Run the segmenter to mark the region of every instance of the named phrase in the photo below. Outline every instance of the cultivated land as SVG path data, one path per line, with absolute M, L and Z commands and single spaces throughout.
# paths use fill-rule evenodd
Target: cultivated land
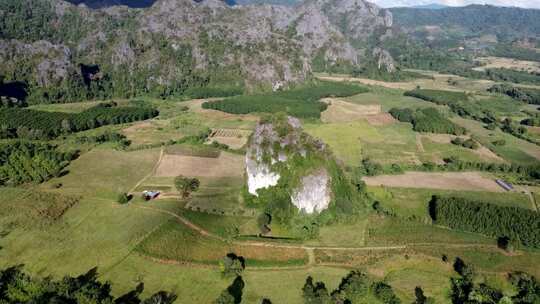
M 330 289 L 335 288 L 350 269 L 361 269 L 391 285 L 405 304 L 414 300 L 414 288 L 418 285 L 438 303 L 449 303 L 450 277 L 455 276 L 451 264 L 440 260 L 444 254 L 451 260 L 458 256 L 475 265 L 481 279 L 507 288 L 502 279 L 509 270 L 521 270 L 540 277 L 540 255 L 537 250 L 521 247 L 511 254 L 497 248 L 495 238 L 432 225 L 427 206 L 433 195 L 458 197 L 533 210 L 540 201 L 538 185 L 519 186 L 513 192 L 506 192 L 493 180 L 512 176 L 479 172 L 418 172 L 407 169 L 427 162 L 441 163 L 450 156 L 473 162 L 536 164 L 540 161 L 540 147 L 499 130 L 487 130 L 481 122 L 453 115 L 448 107 L 403 95 L 404 90 L 421 87 L 475 92 L 473 102 L 491 101 L 493 111 L 515 117 L 523 117 L 522 109 L 537 111 L 535 107 L 522 104 L 514 105 L 507 99 L 493 100 L 477 82 L 451 75 L 438 75 L 431 79 L 421 79 L 397 84 L 370 80 L 346 79 L 370 84 L 370 92 L 347 97 L 325 99 L 329 106 L 319 119 L 310 118 L 303 121 L 306 132 L 326 143 L 352 177 L 366 158 L 386 169 L 393 165 L 401 166 L 406 172 L 364 177 L 371 202 L 378 201 L 386 213 L 370 211 L 346 221 L 320 227 L 318 237 L 308 240 L 294 239 L 289 227 L 272 223 L 271 239 L 258 237 L 257 215 L 261 212 L 244 201 L 245 177 L 243 148 L 261 115 L 255 114 L 236 115 L 202 108 L 203 100 L 178 101 L 144 100 L 159 108 L 160 116 L 150 120 L 103 127 L 53 140 L 62 148 L 81 147 L 81 155 L 66 168 L 67 173 L 39 185 L 29 184 L 22 188 L 0 187 L 0 207 L 10 212 L 0 212 L 0 224 L 10 219 L 28 217 L 18 206 L 31 209 L 35 200 L 50 208 L 43 208 L 45 214 L 61 214 L 46 221 L 26 221 L 24 227 L 15 227 L 0 237 L 0 267 L 22 263 L 31 273 L 59 277 L 66 274 L 77 275 L 97 265 L 102 279 L 112 281 L 114 294 L 121 295 L 139 282 L 145 282 L 145 295 L 161 290 L 170 290 L 178 295 L 177 303 L 211 303 L 231 282 L 220 274 L 218 262 L 226 253 L 233 252 L 246 258 L 244 303 L 257 303 L 263 297 L 270 297 L 274 303 L 303 303 L 301 289 L 308 275 L 325 282 Z M 469 131 L 465 138 L 474 138 L 482 147 L 474 150 L 451 144 L 452 135 L 414 132 L 410 123 L 396 121 L 387 111 L 395 107 L 415 109 L 433 107 Z M 100 134 L 105 131 L 120 132 L 133 142 L 129 148 L 120 149 L 112 143 L 80 145 L 73 141 L 74 136 Z M 200 178 L 200 190 L 183 199 L 173 184 L 176 175 Z M 40 110 L 79 112 L 91 106 L 96 102 L 40 106 Z M 139 195 L 144 190 L 158 190 L 163 193 L 158 199 L 146 202 Z M 204 142 L 173 143 L 201 133 L 211 134 Z M 117 204 L 118 193 L 134 193 L 130 204 Z M 232 150 L 211 145 L 212 141 L 228 145 Z M 492 141 L 506 139 L 506 145 L 494 146 Z M 457 85 L 450 85 L 448 79 L 457 79 Z M 531 195 L 521 193 L 523 189 L 531 190 Z
M 397 175 L 383 175 L 371 177 L 364 177 L 363 179 L 368 185 L 375 186 L 400 187 L 411 188 L 420 188 L 466 190 L 470 190 L 500 192 L 504 191 L 493 179 L 487 178 L 476 172 L 448 172 L 442 173 L 420 172 L 406 172 L 408 173 Z

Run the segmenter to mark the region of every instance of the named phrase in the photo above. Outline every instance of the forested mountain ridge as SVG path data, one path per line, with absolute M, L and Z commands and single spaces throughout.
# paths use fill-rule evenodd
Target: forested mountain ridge
M 418 35 L 422 34 L 434 37 L 445 34 L 451 36 L 467 38 L 475 37 L 479 37 L 483 35 L 494 35 L 499 42 L 509 42 L 517 38 L 528 37 L 538 37 L 540 34 L 540 10 L 534 9 L 527 9 L 512 7 L 500 7 L 488 5 L 470 5 L 463 7 L 449 7 L 438 9 L 411 8 L 403 7 L 390 9 L 394 17 L 395 24 L 403 28 L 407 31 Z
M 244 87 L 251 89 L 276 87 L 306 80 L 311 76 L 312 63 L 316 61 L 319 66 L 357 66 L 369 60 L 380 60 L 392 70 L 392 59 L 375 46 L 390 33 L 392 22 L 391 14 L 365 1 L 339 0 L 308 1 L 296 7 L 274 6 L 229 6 L 220 0 L 206 0 L 199 2 L 188 0 L 158 0 L 150 8 L 140 9 L 117 6 L 96 10 L 59 0 L 26 0 L 20 1 L 0 0 L 0 68 L 5 83 L 19 81 L 29 84 L 29 102 L 58 102 L 88 98 L 125 97 L 146 93 L 164 96 L 183 91 L 192 86 L 223 85 Z M 333 7 L 340 10 L 328 10 Z

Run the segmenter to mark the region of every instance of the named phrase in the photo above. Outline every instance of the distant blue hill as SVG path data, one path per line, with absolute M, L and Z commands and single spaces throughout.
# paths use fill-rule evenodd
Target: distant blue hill
M 412 6 L 412 8 L 425 9 L 435 9 L 433 10 L 439 9 L 443 9 L 448 7 L 448 6 L 440 4 L 434 3 L 430 3 L 432 4 L 420 5 L 416 6 Z

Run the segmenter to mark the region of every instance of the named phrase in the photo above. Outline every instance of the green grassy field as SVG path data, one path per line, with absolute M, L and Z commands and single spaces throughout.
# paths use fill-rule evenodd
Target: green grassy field
M 307 133 L 315 137 L 320 139 L 327 144 L 331 148 L 338 159 L 342 161 L 345 165 L 354 166 L 359 165 L 362 159 L 362 146 L 360 140 L 362 138 L 377 138 L 378 136 L 376 129 L 372 127 L 365 121 L 359 121 L 352 123 L 313 124 L 306 124 L 304 128 Z

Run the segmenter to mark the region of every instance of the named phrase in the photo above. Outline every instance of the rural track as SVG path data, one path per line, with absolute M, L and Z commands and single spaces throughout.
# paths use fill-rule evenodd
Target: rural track
M 165 148 L 161 147 L 159 157 L 156 163 L 150 172 L 146 175 L 140 180 L 138 181 L 136 185 L 129 190 L 128 194 L 132 194 L 144 181 L 153 175 L 154 175 L 158 168 L 162 160 L 164 153 L 164 149 Z

